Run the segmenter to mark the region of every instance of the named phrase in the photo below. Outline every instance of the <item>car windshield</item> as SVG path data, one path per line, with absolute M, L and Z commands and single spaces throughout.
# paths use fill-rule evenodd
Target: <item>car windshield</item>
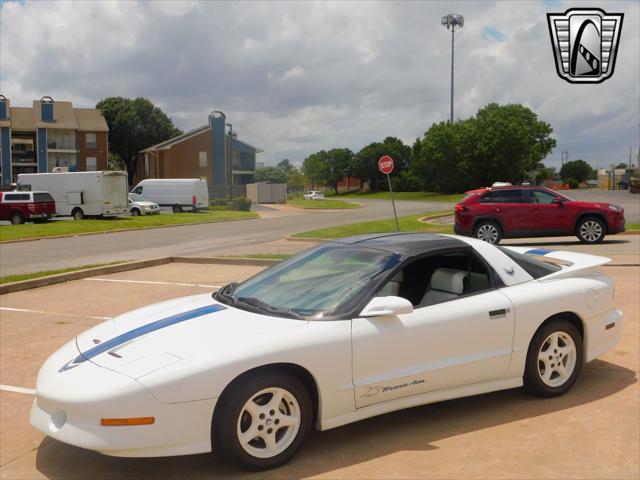
M 136 193 L 129 193 L 129 199 L 132 201 L 136 202 L 140 202 L 147 201 L 143 196 Z
M 274 314 L 288 314 L 288 316 L 321 318 L 339 313 L 341 307 L 359 302 L 368 290 L 367 286 L 379 279 L 381 275 L 399 264 L 401 256 L 387 252 L 350 245 L 325 244 L 303 253 L 264 271 L 237 286 L 229 295 L 238 307 L 249 305 Z

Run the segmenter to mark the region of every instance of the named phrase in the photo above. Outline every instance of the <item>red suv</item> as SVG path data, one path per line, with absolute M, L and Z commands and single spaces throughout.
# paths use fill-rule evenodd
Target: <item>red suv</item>
M 56 211 L 55 202 L 52 196 L 47 192 L 11 191 L 13 192 L 0 192 L 0 220 L 9 220 L 13 225 L 21 224 L 29 220 L 38 220 L 50 218 Z
M 606 235 L 622 232 L 625 228 L 624 210 L 620 206 L 604 203 L 575 201 L 555 191 L 541 187 L 510 187 L 486 188 L 467 192 L 467 196 L 455 206 L 455 221 L 454 230 L 457 234 L 475 237 L 496 245 L 503 238 L 514 238 L 544 236 L 557 236 L 576 235 L 583 243 L 600 243 Z

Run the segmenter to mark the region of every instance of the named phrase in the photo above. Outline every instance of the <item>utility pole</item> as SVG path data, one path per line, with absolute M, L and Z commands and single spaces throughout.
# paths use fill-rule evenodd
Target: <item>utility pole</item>
M 454 120 L 454 37 L 456 26 L 462 28 L 464 24 L 464 16 L 457 14 L 449 14 L 443 17 L 442 16 L 441 24 L 451 31 L 451 90 L 450 113 L 450 123 L 453 124 Z

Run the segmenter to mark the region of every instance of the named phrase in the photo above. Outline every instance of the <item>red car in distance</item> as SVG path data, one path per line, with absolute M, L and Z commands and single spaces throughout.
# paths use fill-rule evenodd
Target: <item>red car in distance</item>
M 455 206 L 455 219 L 454 230 L 456 234 L 475 237 L 496 245 L 503 238 L 542 237 L 575 235 L 583 243 L 599 243 L 608 235 L 625 231 L 624 211 L 622 207 L 606 203 L 575 201 L 568 197 L 555 191 L 543 187 L 525 186 L 507 186 L 474 190 L 467 192 L 467 196 Z
M 22 224 L 26 221 L 43 220 L 48 219 L 56 213 L 55 199 L 47 192 L 13 191 L 7 192 L 0 192 L 0 220 L 8 220 L 14 225 Z

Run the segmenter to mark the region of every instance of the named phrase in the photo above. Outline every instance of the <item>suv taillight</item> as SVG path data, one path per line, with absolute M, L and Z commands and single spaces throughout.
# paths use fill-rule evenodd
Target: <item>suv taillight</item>
M 457 204 L 459 205 L 455 205 L 455 211 L 458 212 L 463 212 L 467 210 L 467 208 L 463 205 Z
M 192 196 L 192 204 L 195 205 L 196 205 L 197 202 L 196 197 L 197 196 Z

